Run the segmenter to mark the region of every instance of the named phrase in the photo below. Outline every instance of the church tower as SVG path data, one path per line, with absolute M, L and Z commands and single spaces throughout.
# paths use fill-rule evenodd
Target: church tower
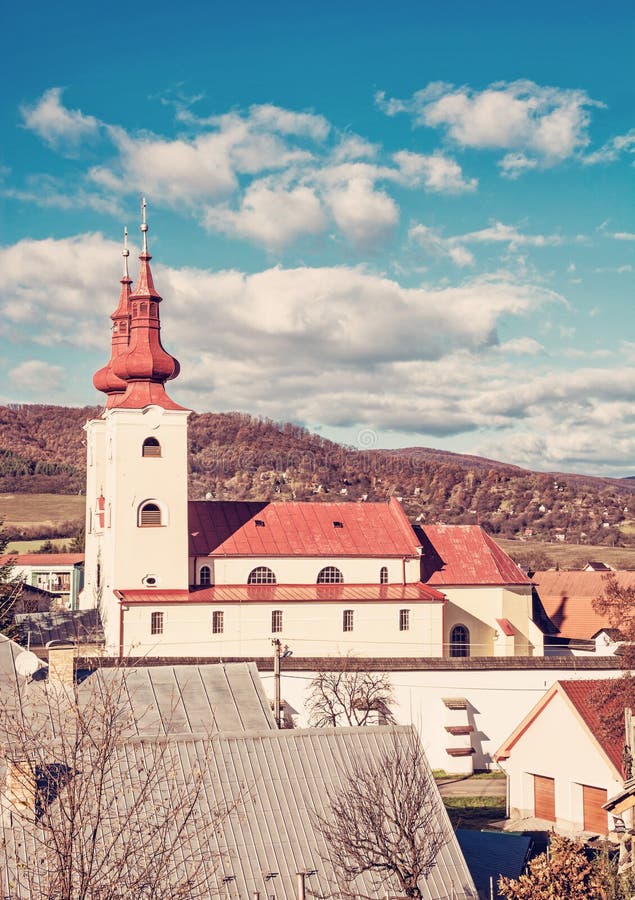
M 147 239 L 146 204 L 142 201 L 142 249 L 138 282 L 132 291 L 128 268 L 127 232 L 124 237 L 124 266 L 119 303 L 112 316 L 111 360 L 93 376 L 94 386 L 107 395 L 106 405 L 100 417 L 87 423 L 86 570 L 81 608 L 100 607 L 105 632 L 107 652 L 120 653 L 120 590 L 176 591 L 188 590 L 187 452 L 187 419 L 190 411 L 176 404 L 165 391 L 165 382 L 179 376 L 179 362 L 163 348 L 160 335 L 160 298 L 153 283 Z

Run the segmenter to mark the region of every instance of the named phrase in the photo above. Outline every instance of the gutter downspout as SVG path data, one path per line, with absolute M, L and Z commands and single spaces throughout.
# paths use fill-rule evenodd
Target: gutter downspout
M 119 659 L 123 658 L 124 636 L 124 621 L 123 596 L 120 591 L 116 590 L 113 593 L 119 601 Z

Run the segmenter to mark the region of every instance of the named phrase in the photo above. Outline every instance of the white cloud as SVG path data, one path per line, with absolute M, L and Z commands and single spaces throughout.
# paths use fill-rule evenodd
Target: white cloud
M 478 452 L 541 468 L 571 468 L 589 471 L 603 458 L 628 467 L 635 453 L 631 406 L 635 383 L 632 347 L 619 348 L 618 365 L 614 351 L 600 364 L 567 371 L 535 339 L 523 331 L 523 318 L 564 298 L 538 285 L 502 277 L 472 278 L 456 286 L 406 288 L 396 280 L 355 267 L 272 268 L 250 275 L 237 271 L 212 272 L 191 268 L 176 269 L 154 264 L 155 283 L 165 300 L 161 310 L 163 343 L 182 362 L 182 375 L 169 388 L 175 399 L 199 409 L 240 409 L 258 415 L 330 426 L 369 426 L 380 434 L 392 430 L 424 443 L 440 436 L 482 432 Z M 13 362 L 14 395 L 45 384 L 63 384 L 62 403 L 72 387 L 50 355 L 61 345 L 68 361 L 80 353 L 82 371 L 73 378 L 85 387 L 79 403 L 96 399 L 90 388 L 91 374 L 107 360 L 110 340 L 109 316 L 118 301 L 121 247 L 99 235 L 89 234 L 66 240 L 26 241 L 0 249 L 0 329 L 8 355 L 13 344 L 50 346 L 46 370 L 33 352 L 28 365 Z M 515 336 L 501 342 L 497 334 L 502 320 L 507 334 L 515 323 Z M 496 430 L 496 441 L 489 447 L 485 435 Z M 532 435 L 540 436 L 540 450 Z
M 611 237 L 616 240 L 625 241 L 635 241 L 635 233 L 627 232 L 615 232 L 607 236 Z
M 392 155 L 404 177 L 404 183 L 414 186 L 423 183 L 429 191 L 441 193 L 458 193 L 471 192 L 476 189 L 478 182 L 476 178 L 465 179 L 460 166 L 455 161 L 439 153 L 427 156 L 407 151 L 400 151 Z
M 635 129 L 632 129 L 623 135 L 617 135 L 612 138 L 599 149 L 582 157 L 582 162 L 587 165 L 592 165 L 604 163 L 609 163 L 618 160 L 623 153 L 635 153 Z
M 511 251 L 523 247 L 534 247 L 557 246 L 565 242 L 560 235 L 525 234 L 519 231 L 516 227 L 499 222 L 495 222 L 486 228 L 456 236 L 444 237 L 441 232 L 430 227 L 420 224 L 410 227 L 409 237 L 426 251 L 437 256 L 448 256 L 457 266 L 466 266 L 475 264 L 474 254 L 464 245 L 472 243 L 480 244 L 493 243 L 507 244 Z
M 97 119 L 92 116 L 86 116 L 80 111 L 66 108 L 61 101 L 63 89 L 59 87 L 53 87 L 45 92 L 35 104 L 21 106 L 21 112 L 25 127 L 34 132 L 49 144 L 63 150 L 72 151 L 83 138 L 92 136 L 97 132 L 99 124 Z
M 409 237 L 426 251 L 436 256 L 447 256 L 459 267 L 470 266 L 475 263 L 475 258 L 471 251 L 464 247 L 454 238 L 445 238 L 436 230 L 428 226 L 419 224 L 410 228 Z
M 122 197 L 143 192 L 155 203 L 191 213 L 204 227 L 278 251 L 301 236 L 338 231 L 358 250 L 376 248 L 390 238 L 399 220 L 399 208 L 391 193 L 394 186 L 411 190 L 422 188 L 427 192 L 456 194 L 476 190 L 477 179 L 465 177 L 458 162 L 440 152 L 426 155 L 403 151 L 390 155 L 358 134 L 336 130 L 323 116 L 310 112 L 295 112 L 268 103 L 205 118 L 192 114 L 192 98 L 161 101 L 176 108 L 178 122 L 188 125 L 188 132 L 172 138 L 143 131 L 133 132 L 62 107 L 60 89 L 53 88 L 26 114 L 30 126 L 52 143 L 55 136 L 74 134 L 76 138 L 100 127 L 116 152 L 108 162 L 97 164 L 75 179 L 73 190 L 65 191 L 41 176 L 4 194 L 26 202 L 61 209 L 91 208 L 101 212 L 118 213 Z
M 343 187 L 331 189 L 325 197 L 337 226 L 357 247 L 368 248 L 383 243 L 398 222 L 399 215 L 397 205 L 385 192 L 374 189 L 371 181 L 363 178 L 350 179 Z
M 433 83 L 407 100 L 388 99 L 381 93 L 376 98 L 381 109 L 389 115 L 405 112 L 412 115 L 416 124 L 443 129 L 451 140 L 461 147 L 509 151 L 500 164 L 505 175 L 515 177 L 528 168 L 550 166 L 569 158 L 586 147 L 588 143 L 589 110 L 602 104 L 590 98 L 585 91 L 541 86 L 527 79 L 513 82 L 498 82 L 481 91 L 465 86 L 457 88 L 449 84 Z
M 209 207 L 204 214 L 204 223 L 208 229 L 220 231 L 230 235 L 242 237 L 274 250 L 303 236 L 318 234 L 326 228 L 326 218 L 319 200 L 314 191 L 307 187 L 300 186 L 288 190 L 278 187 L 270 187 L 265 181 L 252 183 L 245 192 L 239 210 L 220 207 Z
M 51 391 L 55 392 L 60 388 L 65 376 L 65 371 L 63 367 L 50 364 L 40 360 L 27 360 L 10 369 L 7 374 L 11 387 L 19 391 L 24 390 L 32 394 L 37 394 L 42 397 L 49 397 Z

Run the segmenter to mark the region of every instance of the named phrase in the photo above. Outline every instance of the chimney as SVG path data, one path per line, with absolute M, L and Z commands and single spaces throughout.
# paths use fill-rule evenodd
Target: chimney
M 72 641 L 56 640 L 47 641 L 49 670 L 48 671 L 48 679 L 49 687 L 54 688 L 72 688 L 74 684 L 74 673 L 75 645 Z
M 36 807 L 36 778 L 34 766 L 28 759 L 6 759 L 6 768 L 4 802 L 5 810 L 9 815 L 9 825 L 14 816 L 23 821 L 35 821 Z

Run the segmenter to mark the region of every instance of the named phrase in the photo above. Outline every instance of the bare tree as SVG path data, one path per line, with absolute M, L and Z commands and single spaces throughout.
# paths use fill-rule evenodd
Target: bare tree
M 391 724 L 395 722 L 391 709 L 394 702 L 394 695 L 389 676 L 385 673 L 356 669 L 353 659 L 345 658 L 334 660 L 334 668 L 318 671 L 308 687 L 307 706 L 309 713 L 309 725 L 316 727 L 348 725 L 352 726 L 372 724 Z
M 12 698 L 3 697 L 0 706 L 0 726 L 3 742 L 2 762 L 5 770 L 0 839 L 0 865 L 9 883 L 0 885 L 0 894 L 34 900 L 114 900 L 133 897 L 148 900 L 207 897 L 218 859 L 210 850 L 213 835 L 236 804 L 230 801 L 222 807 L 207 804 L 205 794 L 206 761 L 201 762 L 200 745 L 207 743 L 193 736 L 175 738 L 150 734 L 139 737 L 139 721 L 132 708 L 126 686 L 126 673 L 123 669 L 107 680 L 93 675 L 82 685 L 43 684 L 36 680 Z
M 349 898 L 361 896 L 354 883 L 358 876 L 368 872 L 375 877 L 377 890 L 387 887 L 388 881 L 395 876 L 406 897 L 423 898 L 422 885 L 436 864 L 438 854 L 451 837 L 451 827 L 418 736 L 413 728 L 404 741 L 394 735 L 390 747 L 371 762 L 353 761 L 340 789 L 329 797 L 330 814 L 316 818 L 316 826 L 328 845 L 331 859 L 338 875 L 338 897 Z

